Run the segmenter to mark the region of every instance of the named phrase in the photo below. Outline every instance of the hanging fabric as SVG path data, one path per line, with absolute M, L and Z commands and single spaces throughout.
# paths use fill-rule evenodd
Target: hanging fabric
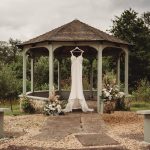
M 94 110 L 89 108 L 88 107 L 88 106 L 85 100 L 85 98 L 83 92 L 82 75 L 82 63 L 83 59 L 82 55 L 84 51 L 80 49 L 77 47 L 69 52 L 71 52 L 71 64 L 72 62 L 71 69 L 71 90 L 67 105 L 65 109 L 63 110 L 66 112 L 70 112 L 74 109 L 78 109 L 81 108 L 83 112 L 92 111 Z M 77 57 L 72 53 L 74 52 L 77 51 L 81 53 L 82 54 Z

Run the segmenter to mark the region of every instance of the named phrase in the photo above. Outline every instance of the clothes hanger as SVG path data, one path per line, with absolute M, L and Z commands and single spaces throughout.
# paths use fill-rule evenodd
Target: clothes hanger
M 78 47 L 75 47 L 74 49 L 70 51 L 71 53 L 72 55 L 73 53 L 74 52 L 79 52 L 83 53 L 84 51 Z

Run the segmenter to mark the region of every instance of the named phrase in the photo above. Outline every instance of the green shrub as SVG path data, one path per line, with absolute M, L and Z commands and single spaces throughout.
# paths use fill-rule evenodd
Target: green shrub
M 130 105 L 127 105 L 131 102 L 129 100 L 128 103 L 124 100 L 126 99 L 119 99 L 117 100 L 116 101 L 115 106 L 115 110 L 118 111 L 126 111 L 130 110 Z
M 150 82 L 149 82 L 145 79 L 143 80 L 142 80 L 138 83 L 137 90 L 132 93 L 136 99 L 137 100 L 150 101 Z
M 46 87 L 46 86 L 44 87 L 43 83 L 48 84 L 49 80 L 49 75 L 48 77 L 49 71 L 48 57 L 44 57 L 42 56 L 35 60 L 34 73 L 34 78 L 35 90 L 39 90 L 47 88 Z M 43 87 L 40 86 L 43 85 Z
M 11 97 L 16 98 L 18 95 L 18 84 L 19 80 L 16 77 L 15 73 L 9 65 L 4 65 L 6 66 L 1 66 L 0 71 L 0 98 L 2 99 L 13 98 Z
M 28 113 L 34 113 L 35 111 L 35 110 L 31 104 L 29 100 L 30 99 L 26 97 L 22 97 L 24 98 L 21 100 L 21 107 L 23 111 L 23 112 Z
M 116 76 L 114 72 L 115 71 L 110 71 L 112 72 L 105 72 L 103 79 L 103 85 L 106 86 L 107 84 L 111 85 L 115 85 L 116 83 Z
M 45 83 L 41 85 L 36 89 L 40 90 L 44 91 L 42 90 L 46 91 L 44 90 L 49 90 L 49 84 L 47 83 Z
M 90 89 L 90 85 L 87 77 L 85 76 L 84 75 L 83 82 L 83 89 L 88 90 Z

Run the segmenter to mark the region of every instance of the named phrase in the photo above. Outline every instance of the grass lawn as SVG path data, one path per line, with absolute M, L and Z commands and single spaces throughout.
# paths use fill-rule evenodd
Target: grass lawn
M 11 111 L 11 107 L 9 102 L 4 102 L 0 104 L 0 108 L 9 108 L 10 110 L 9 111 L 5 111 L 5 115 L 21 115 L 25 113 L 20 112 L 20 106 L 18 101 L 14 101 L 16 102 L 11 102 L 13 103 L 12 106 L 13 111 Z
M 150 102 L 140 101 L 133 101 L 131 104 L 131 111 L 145 110 L 150 110 Z

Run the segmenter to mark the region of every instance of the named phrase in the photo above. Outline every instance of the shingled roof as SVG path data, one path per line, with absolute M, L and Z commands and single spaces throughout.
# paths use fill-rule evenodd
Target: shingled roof
M 32 39 L 21 44 L 21 46 L 25 45 L 38 43 L 48 41 L 50 42 L 55 41 L 63 41 L 61 42 L 68 41 L 106 41 L 115 43 L 126 44 L 126 45 L 130 44 L 125 41 L 119 39 L 102 31 L 82 22 L 78 20 L 73 20 L 73 21 L 64 25 L 54 29 L 46 33 Z

